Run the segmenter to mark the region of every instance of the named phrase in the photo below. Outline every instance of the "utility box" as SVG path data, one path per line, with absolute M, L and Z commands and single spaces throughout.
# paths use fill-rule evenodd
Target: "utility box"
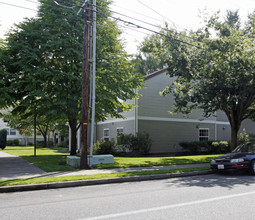
M 103 164 L 109 164 L 114 163 L 114 159 L 113 155 L 107 154 L 103 155 L 93 155 L 92 158 L 92 165 Z M 88 162 L 89 164 L 90 157 L 88 157 Z
M 79 168 L 80 166 L 80 157 L 76 156 L 67 156 L 66 161 L 67 164 L 76 168 Z
M 109 164 L 114 163 L 114 159 L 113 155 L 107 154 L 105 155 L 93 155 L 92 158 L 92 165 L 103 164 Z M 67 157 L 66 161 L 68 165 L 78 168 L 80 167 L 80 157 L 76 156 L 67 156 Z M 88 155 L 88 164 L 90 159 L 90 158 Z

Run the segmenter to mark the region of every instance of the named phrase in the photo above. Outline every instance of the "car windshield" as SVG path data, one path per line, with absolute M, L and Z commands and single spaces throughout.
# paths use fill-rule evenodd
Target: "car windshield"
M 232 152 L 234 153 L 249 152 L 255 152 L 255 143 L 244 143 L 246 144 L 242 144 L 236 147 Z

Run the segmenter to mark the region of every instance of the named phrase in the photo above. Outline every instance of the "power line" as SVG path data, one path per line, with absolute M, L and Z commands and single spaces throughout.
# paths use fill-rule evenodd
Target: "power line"
M 2 2 L 0 2 L 0 4 L 8 5 L 11 6 L 24 9 L 33 11 L 37 12 L 37 10 L 25 7 L 21 6 L 8 3 Z
M 155 13 L 157 14 L 166 20 L 170 21 L 170 22 L 176 26 L 176 25 L 179 26 L 177 24 L 164 16 L 159 13 L 155 10 L 144 3 L 139 0 L 137 0 L 138 2 L 151 10 Z
M 198 46 L 175 38 L 167 35 L 150 29 L 136 24 L 132 22 L 128 21 L 119 18 L 113 17 L 115 16 L 108 15 L 102 12 L 99 12 L 97 9 L 96 12 L 104 16 L 105 17 L 111 17 L 111 18 L 119 21 L 124 23 L 125 24 L 131 25 L 135 27 L 136 28 L 145 30 L 150 32 L 156 34 L 160 35 L 175 41 L 178 42 L 191 46 L 201 49 L 203 49 L 202 48 Z M 0 2 L 0 4 L 10 5 L 11 6 L 20 8 L 28 10 L 36 11 L 38 11 L 33 9 L 21 6 L 16 5 L 3 2 Z M 64 17 L 66 16 L 61 16 L 57 15 L 60 17 Z M 55 7 L 51 5 L 49 5 L 52 7 Z M 81 7 L 77 5 L 75 5 L 78 7 Z M 91 10 L 93 11 L 93 9 L 88 9 Z M 49 14 L 53 14 L 51 13 L 46 13 Z
M 115 5 L 115 7 L 125 9 L 127 11 L 134 13 L 138 15 L 141 15 L 142 16 L 150 19 L 153 20 L 160 22 L 161 22 L 163 21 L 149 16 L 147 15 L 142 14 L 138 12 L 132 10 L 119 6 Z
M 129 18 L 140 22 L 151 26 L 159 28 L 159 26 L 154 24 L 152 24 L 148 22 L 135 18 L 132 17 L 118 12 L 107 9 L 107 10 L 113 13 Z M 197 41 L 197 40 L 193 38 L 177 32 L 178 31 L 175 31 L 164 28 L 161 27 L 162 30 L 168 31 L 181 36 L 191 39 L 195 41 Z M 106 8 L 98 6 L 97 7 L 104 9 L 106 9 Z
M 118 18 L 114 17 L 115 16 L 108 15 L 102 12 L 99 12 L 97 9 L 97 13 L 98 13 L 106 17 L 110 17 L 116 20 L 123 22 L 125 24 L 131 25 L 137 28 L 138 28 L 154 33 L 165 37 L 175 41 L 178 42 L 191 46 L 201 49 L 202 49 L 202 48 L 198 46 L 187 42 L 182 40 L 177 39 L 173 37 L 167 35 L 150 29 L 136 24 L 132 22 L 128 21 Z

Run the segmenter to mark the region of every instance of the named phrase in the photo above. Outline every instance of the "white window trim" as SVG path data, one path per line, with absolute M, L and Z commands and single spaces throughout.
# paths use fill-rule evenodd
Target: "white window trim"
M 104 130 L 103 128 L 103 137 L 105 141 L 106 137 L 109 141 L 110 139 L 110 133 L 109 128 L 105 128 Z M 108 136 L 105 136 L 105 131 L 108 131 Z
M 210 129 L 208 128 L 199 128 L 198 132 L 199 142 L 201 137 L 202 138 L 203 138 L 207 137 L 209 141 L 210 133 Z M 200 130 L 207 130 L 208 132 L 208 136 L 200 136 Z

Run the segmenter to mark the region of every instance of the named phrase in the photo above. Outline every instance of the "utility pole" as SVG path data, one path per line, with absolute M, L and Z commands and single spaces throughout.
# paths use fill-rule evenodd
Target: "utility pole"
M 89 165 L 92 166 L 93 150 L 94 133 L 95 115 L 95 103 L 96 95 L 95 97 L 96 87 L 96 0 L 93 0 L 93 64 L 92 62 L 93 67 L 92 86 L 92 109 L 91 124 L 91 128 L 90 147 L 90 158 Z
M 89 70 L 89 28 L 90 10 L 84 10 L 84 22 L 83 43 L 83 63 L 82 84 L 82 96 L 81 117 L 81 148 L 80 165 L 80 169 L 88 169 L 90 168 L 88 164 L 87 153 L 88 148 L 87 145 L 88 140 L 87 136 L 88 128 L 88 92 Z M 85 0 L 82 6 L 83 8 L 86 4 L 89 8 L 89 1 Z

